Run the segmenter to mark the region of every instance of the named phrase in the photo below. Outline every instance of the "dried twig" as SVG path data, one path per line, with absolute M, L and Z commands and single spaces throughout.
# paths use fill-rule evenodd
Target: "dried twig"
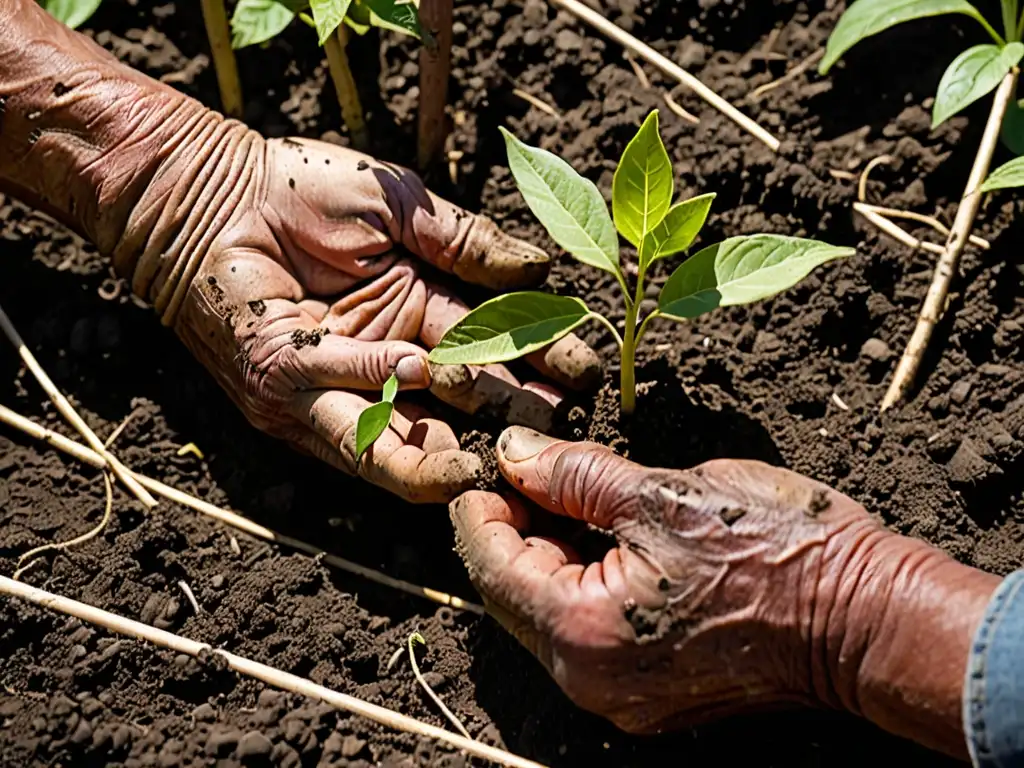
M 864 204 L 866 207 L 870 207 L 874 212 L 889 218 L 900 218 L 917 222 L 929 226 L 947 238 L 951 230 L 935 217 L 911 211 L 900 210 L 882 206 Z M 991 244 L 985 239 L 979 236 L 971 235 L 968 242 L 987 251 L 991 248 Z
M 109 449 L 120 436 L 129 424 L 136 414 L 136 410 L 132 410 L 110 434 L 104 442 L 104 447 Z
M 472 738 L 467 730 L 455 714 L 449 709 L 438 695 L 427 683 L 419 669 L 415 654 L 414 646 L 418 643 L 426 646 L 426 641 L 419 632 L 413 632 L 408 639 L 408 653 L 413 672 L 417 680 L 447 718 L 462 735 L 468 739 Z
M 483 615 L 484 607 L 445 593 L 395 578 L 326 552 L 310 544 L 275 532 L 231 511 L 223 509 L 140 474 L 133 474 L 139 483 L 158 495 L 258 538 L 295 549 L 314 557 L 321 556 L 325 563 L 379 584 L 445 605 Z M 103 457 L 81 444 L 43 427 L 0 404 L 0 421 L 50 445 L 95 468 L 104 469 L 108 466 Z
M 338 709 L 362 716 L 386 726 L 439 741 L 477 757 L 515 768 L 542 768 L 539 764 L 486 744 L 419 721 L 388 709 L 330 689 L 298 676 L 208 645 L 191 640 L 68 598 L 26 585 L 0 575 L 0 592 L 84 621 L 122 635 L 146 641 L 165 648 L 197 658 L 207 654 L 216 654 L 224 659 L 228 668 L 277 688 L 322 701 Z
M 699 118 L 688 111 L 676 102 L 674 98 L 670 92 L 666 92 L 663 97 L 668 107 L 672 111 L 678 116 L 688 122 L 695 125 L 700 123 Z
M 987 175 L 1006 111 L 1015 93 L 1019 70 L 1015 67 L 1005 77 L 996 92 L 986 127 L 961 201 L 958 207 L 951 234 L 940 257 L 911 339 L 898 365 L 892 381 L 882 401 L 881 410 L 885 411 L 901 399 L 914 380 L 930 338 L 945 309 L 949 287 L 957 270 L 960 257 L 967 242 L 981 201 L 980 187 Z
M 108 524 L 111 517 L 113 493 L 109 473 L 104 471 L 103 475 L 106 491 L 106 501 L 104 513 L 99 523 L 92 529 L 84 534 L 65 542 L 43 545 L 30 550 L 19 557 L 17 570 L 12 574 L 11 578 L 16 581 L 28 570 L 34 566 L 38 555 L 50 551 L 63 551 L 84 543 L 94 538 L 102 532 Z
M 202 610 L 190 586 L 183 580 L 178 580 L 177 584 L 191 605 L 196 615 L 202 614 Z
M 628 49 L 624 54 L 624 58 L 628 61 L 636 76 L 639 81 L 642 88 L 647 89 L 651 89 L 651 84 L 642 67 L 636 60 L 632 53 Z
M 874 158 L 867 163 L 860 176 L 858 184 L 858 200 L 863 203 L 867 203 L 866 195 L 867 191 L 867 184 L 869 180 L 869 176 L 873 169 L 880 165 L 887 165 L 893 162 L 894 157 L 884 154 Z
M 855 202 L 852 207 L 872 224 L 885 233 L 913 250 L 921 249 L 940 255 L 943 251 L 942 246 L 926 241 L 914 237 L 893 222 L 876 212 L 873 207 L 865 203 Z
M 101 441 L 78 414 L 68 400 L 55 386 L 24 342 L 1 306 L 0 309 L 0 328 L 15 347 L 27 367 L 62 415 L 83 437 L 92 449 L 101 456 L 119 481 L 128 489 L 148 508 L 156 507 L 157 502 L 134 478 L 131 472 L 118 460 L 108 452 Z
M 537 97 L 518 87 L 513 87 L 512 93 L 542 111 L 558 119 L 562 118 L 561 113 L 552 106 Z
M 659 69 L 667 75 L 690 87 L 693 91 L 744 129 L 763 142 L 774 151 L 778 151 L 781 143 L 757 123 L 730 104 L 694 76 L 687 72 L 670 60 L 577 0 L 549 0 L 555 5 L 568 11 Z
M 792 68 L 779 78 L 775 80 L 760 86 L 752 91 L 747 98 L 752 101 L 756 101 L 766 93 L 779 87 L 784 84 L 797 78 L 817 63 L 824 55 L 824 49 L 819 49 Z

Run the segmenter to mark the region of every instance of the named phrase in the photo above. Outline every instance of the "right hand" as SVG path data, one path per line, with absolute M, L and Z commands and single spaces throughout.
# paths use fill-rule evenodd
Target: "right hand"
M 953 753 L 963 753 L 959 702 L 970 639 L 997 578 L 961 565 L 927 544 L 885 531 L 856 502 L 820 483 L 760 462 L 718 459 L 689 470 L 651 469 L 632 463 L 599 444 L 563 442 L 514 426 L 499 438 L 498 463 L 506 479 L 536 505 L 609 532 L 615 543 L 600 562 L 584 563 L 566 542 L 525 536 L 530 516 L 521 500 L 472 490 L 450 506 L 462 557 L 491 614 L 536 655 L 575 704 L 604 716 L 628 732 L 658 732 L 748 710 L 788 703 L 825 704 L 863 714 L 884 728 Z M 927 654 L 922 654 L 922 632 L 928 636 Z

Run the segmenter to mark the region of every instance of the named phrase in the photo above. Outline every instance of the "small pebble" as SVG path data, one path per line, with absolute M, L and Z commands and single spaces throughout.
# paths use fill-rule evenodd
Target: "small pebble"
M 892 353 L 888 345 L 883 340 L 875 338 L 871 338 L 864 342 L 860 351 L 861 356 L 865 357 L 878 362 L 883 362 L 891 358 Z
M 269 756 L 272 750 L 273 745 L 269 738 L 259 731 L 249 731 L 239 740 L 236 753 L 241 760 L 252 759 Z

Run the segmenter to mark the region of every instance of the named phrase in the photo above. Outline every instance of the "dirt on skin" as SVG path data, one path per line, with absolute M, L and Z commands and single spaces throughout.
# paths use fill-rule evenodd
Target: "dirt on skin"
M 1020 205 L 1007 193 L 985 202 L 977 229 L 993 249 L 969 249 L 916 390 L 907 404 L 880 417 L 877 407 L 931 277 L 932 256 L 895 245 L 852 216 L 856 174 L 878 154 L 895 158 L 872 173 L 870 200 L 952 219 L 988 109 L 982 102 L 934 132 L 929 127 L 930 98 L 947 62 L 982 35 L 969 21 L 942 19 L 908 25 L 855 49 L 829 79 L 810 72 L 751 102 L 746 95 L 820 49 L 843 7 L 839 2 L 605 0 L 604 13 L 694 73 L 784 140 L 778 156 L 683 90 L 675 98 L 702 121 L 695 127 L 667 109 L 662 94 L 673 85 L 646 67 L 652 88 L 643 89 L 621 50 L 541 0 L 491 0 L 456 4 L 451 149 L 463 151 L 456 182 L 435 178 L 435 188 L 539 246 L 552 246 L 513 187 L 497 125 L 561 155 L 608 193 L 616 159 L 648 110 L 658 107 L 680 194 L 718 193 L 702 242 L 765 230 L 857 246 L 857 257 L 822 269 L 777 300 L 714 313 L 688 325 L 656 324 L 640 350 L 638 413 L 628 424 L 619 419 L 612 339 L 597 325 L 585 332 L 608 363 L 604 389 L 567 407 L 557 428 L 568 437 L 597 439 L 642 462 L 680 468 L 721 456 L 757 458 L 791 468 L 837 486 L 899 531 L 929 540 L 967 563 L 1003 574 L 1024 562 L 1024 503 L 1017 474 L 1024 469 L 1024 298 Z M 418 687 L 405 660 L 388 663 L 415 629 L 429 641 L 420 663 L 430 681 L 475 736 L 550 765 L 862 765 L 869 760 L 939 766 L 946 761 L 843 714 L 795 711 L 743 718 L 656 738 L 631 738 L 569 704 L 533 659 L 490 621 L 392 592 L 165 504 L 151 514 L 117 490 L 112 524 L 96 540 L 50 558 L 24 576 L 29 583 L 225 648 L 442 726 L 445 721 Z M 472 597 L 443 508 L 411 508 L 257 434 L 149 310 L 136 306 L 91 247 L 9 198 L 0 202 L 1 302 L 51 375 L 102 438 L 135 413 L 115 447 L 126 465 L 391 575 Z M 122 638 L 6 598 L 0 601 L 0 765 L 465 765 L 469 760 L 435 744 L 273 690 L 220 668 Z M 7 429 L 0 431 L 0 572 L 10 574 L 24 550 L 89 530 L 104 512 L 103 480 L 97 473 Z M 310 32 L 297 24 L 267 48 L 240 52 L 249 123 L 267 134 L 319 137 L 340 127 L 339 110 Z M 190 6 L 107 0 L 89 25 L 97 41 L 131 64 L 215 106 L 218 98 L 198 15 Z M 414 42 L 389 35 L 355 40 L 351 50 L 379 156 L 398 162 L 412 161 L 417 73 Z M 65 433 L 66 427 L 11 352 L 0 356 L 0 402 Z M 611 277 L 561 258 L 548 284 L 620 319 L 622 309 Z M 464 432 L 464 443 L 487 455 L 501 426 L 435 408 Z M 511 93 L 516 86 L 549 103 L 562 117 L 550 116 Z M 650 285 L 652 299 L 673 265 L 662 264 Z M 196 615 L 178 583 L 189 584 L 203 613 Z M 196 442 L 206 458 L 177 450 Z

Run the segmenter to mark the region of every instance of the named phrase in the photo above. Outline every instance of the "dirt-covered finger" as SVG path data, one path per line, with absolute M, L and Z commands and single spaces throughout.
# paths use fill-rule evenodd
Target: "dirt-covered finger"
M 592 390 L 601 384 L 602 376 L 602 368 L 600 360 L 595 351 L 574 334 L 570 333 L 554 343 L 527 356 L 526 360 L 541 373 L 563 387 L 578 391 Z
M 547 393 L 543 394 L 525 388 L 502 366 L 496 365 L 480 367 L 463 365 L 439 365 L 430 363 L 431 392 L 441 400 L 467 413 L 488 413 L 509 423 L 523 425 L 539 430 L 548 430 L 552 426 L 557 405 Z
M 613 528 L 617 520 L 632 517 L 638 487 L 646 472 L 644 468 L 615 454 L 611 449 L 592 442 L 576 443 L 561 441 L 524 427 L 509 427 L 499 438 L 497 451 L 499 467 L 505 478 L 529 498 L 551 512 L 569 516 L 606 529 Z

